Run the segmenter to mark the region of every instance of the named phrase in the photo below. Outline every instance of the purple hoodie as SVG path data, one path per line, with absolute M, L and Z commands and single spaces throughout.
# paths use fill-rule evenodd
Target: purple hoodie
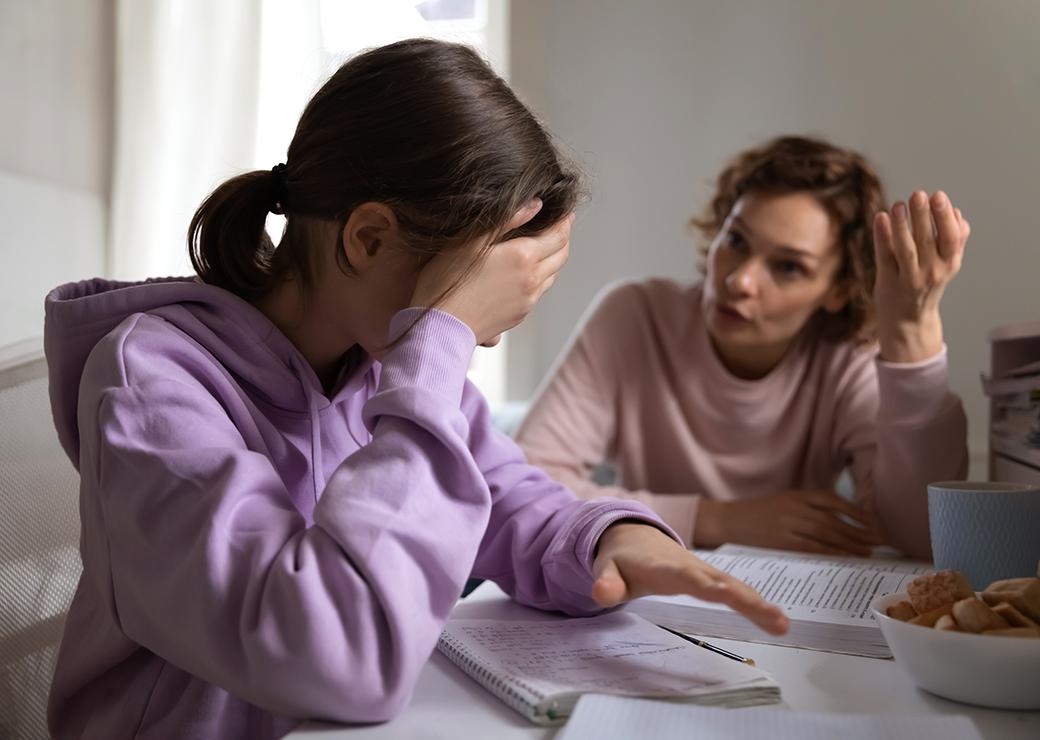
M 597 610 L 590 594 L 592 552 L 603 529 L 620 518 L 638 518 L 668 530 L 640 504 L 609 500 L 584 502 L 528 464 L 514 443 L 491 427 L 485 399 L 465 378 L 476 339 L 466 324 L 440 311 L 429 311 L 381 361 L 356 362 L 330 399 L 294 345 L 256 308 L 228 292 L 186 278 L 133 284 L 95 280 L 62 286 L 47 296 L 45 341 L 54 418 L 62 444 L 81 474 L 82 575 L 67 621 L 50 698 L 49 723 L 56 738 L 264 738 L 284 736 L 304 717 L 347 722 L 385 721 L 401 711 L 468 576 L 492 579 L 522 604 L 579 615 Z M 390 336 L 400 335 L 419 310 L 410 308 L 394 317 Z

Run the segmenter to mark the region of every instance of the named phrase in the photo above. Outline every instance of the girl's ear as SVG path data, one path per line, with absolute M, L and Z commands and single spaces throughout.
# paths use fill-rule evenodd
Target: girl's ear
M 392 209 L 382 203 L 366 202 L 354 208 L 347 220 L 340 235 L 341 247 L 348 264 L 360 274 L 364 272 L 373 265 L 375 261 L 390 251 L 388 247 L 398 240 L 398 225 Z
M 843 310 L 847 304 L 849 299 L 849 285 L 847 281 L 840 281 L 831 286 L 824 298 L 822 305 L 823 310 L 831 314 L 836 314 Z

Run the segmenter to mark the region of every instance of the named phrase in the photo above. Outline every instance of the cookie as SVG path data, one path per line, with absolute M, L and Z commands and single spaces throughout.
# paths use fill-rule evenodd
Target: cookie
M 902 621 L 908 621 L 917 616 L 917 612 L 910 603 L 909 601 L 901 601 L 886 608 L 886 615 L 894 619 Z
M 945 605 L 974 596 L 974 591 L 965 577 L 957 571 L 949 570 L 944 570 L 926 573 L 916 578 L 909 584 L 907 589 L 910 602 L 920 616 Z
M 951 614 L 953 605 L 954 604 L 950 603 L 919 615 L 909 620 L 909 623 L 924 626 L 930 628 L 934 626 L 939 619 L 943 616 Z
M 1025 627 L 1040 629 L 1040 624 L 1032 620 L 1021 613 L 1011 604 L 1007 602 L 1001 602 L 992 607 L 993 611 L 1005 619 L 1012 628 Z
M 1040 622 L 1040 578 L 1017 578 L 992 582 L 982 593 L 983 601 L 992 606 L 1001 603 L 1009 603 L 1024 615 L 1035 622 Z
M 938 630 L 949 631 L 961 631 L 953 618 L 950 614 L 945 614 L 936 621 L 934 628 Z
M 975 596 L 957 601 L 952 607 L 952 615 L 958 627 L 963 631 L 977 633 L 992 630 L 1005 629 L 1010 626 L 1001 616 L 997 614 L 988 606 Z

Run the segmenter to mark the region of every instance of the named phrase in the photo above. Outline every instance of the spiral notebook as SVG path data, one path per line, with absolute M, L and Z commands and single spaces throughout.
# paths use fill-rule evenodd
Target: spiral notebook
M 723 707 L 737 707 L 779 702 L 780 688 L 765 671 L 717 654 L 689 642 L 636 615 L 623 611 L 593 617 L 542 621 L 517 621 L 494 619 L 451 619 L 443 630 L 437 649 L 503 702 L 536 724 L 551 725 L 564 722 L 581 696 L 590 692 L 659 699 Z

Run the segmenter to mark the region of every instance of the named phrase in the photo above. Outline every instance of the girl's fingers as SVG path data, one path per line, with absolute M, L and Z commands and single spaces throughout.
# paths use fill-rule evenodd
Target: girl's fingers
M 911 220 L 911 229 L 916 247 L 918 264 L 922 266 L 931 264 L 934 258 L 938 254 L 936 242 L 936 228 L 934 224 L 927 194 L 923 191 L 915 191 L 909 201 L 909 209 Z
M 949 262 L 960 252 L 963 246 L 963 241 L 961 237 L 961 223 L 953 209 L 949 200 L 945 193 L 938 191 L 931 198 L 931 209 L 937 231 L 937 249 L 939 257 L 943 260 Z
M 789 624 L 788 619 L 781 609 L 765 600 L 758 592 L 733 577 L 728 577 L 724 580 L 715 582 L 703 593 L 692 593 L 696 597 L 725 604 L 750 620 L 766 631 L 772 634 L 782 634 L 787 631 Z
M 635 598 L 652 594 L 689 594 L 705 598 L 702 594 L 710 594 L 718 582 L 729 577 L 721 573 L 715 574 L 702 561 L 682 552 L 678 561 L 646 562 L 641 558 L 636 562 L 626 562 L 624 567 L 628 598 Z
M 698 561 L 678 570 L 664 571 L 667 579 L 644 593 L 687 594 L 701 599 L 725 604 L 771 633 L 780 634 L 787 631 L 787 619 L 779 608 L 766 601 L 757 591 L 735 578 Z
M 621 574 L 615 561 L 611 558 L 605 560 L 593 584 L 592 591 L 592 596 L 596 603 L 603 607 L 611 607 L 628 600 L 629 596 L 627 585 Z
M 539 288 L 539 297 L 545 294 L 552 286 L 556 280 L 558 273 L 554 273 L 544 280 Z
M 528 223 L 541 209 L 544 203 L 536 197 L 519 210 L 507 224 L 501 233 L 506 234 Z
M 564 243 L 563 247 L 539 262 L 536 268 L 536 278 L 541 284 L 558 274 L 563 268 L 569 257 L 569 243 Z
M 890 216 L 892 221 L 893 253 L 898 263 L 901 275 L 915 275 L 918 269 L 918 252 L 911 229 L 910 221 L 906 205 L 898 201 L 892 208 Z
M 677 559 L 667 559 L 663 561 L 645 561 L 641 555 L 633 563 L 624 562 L 624 577 L 614 557 L 605 560 L 601 564 L 597 562 L 592 594 L 595 601 L 602 606 L 613 606 L 628 599 L 654 594 L 685 594 L 701 599 L 725 604 L 771 633 L 780 634 L 787 631 L 788 622 L 782 611 L 762 598 L 754 589 L 729 575 L 715 569 L 688 553 L 680 551 Z
M 533 261 L 539 262 L 551 257 L 561 250 L 566 248 L 569 243 L 570 231 L 574 218 L 574 214 L 570 214 L 538 234 L 528 237 L 519 237 L 530 242 L 525 247 Z

